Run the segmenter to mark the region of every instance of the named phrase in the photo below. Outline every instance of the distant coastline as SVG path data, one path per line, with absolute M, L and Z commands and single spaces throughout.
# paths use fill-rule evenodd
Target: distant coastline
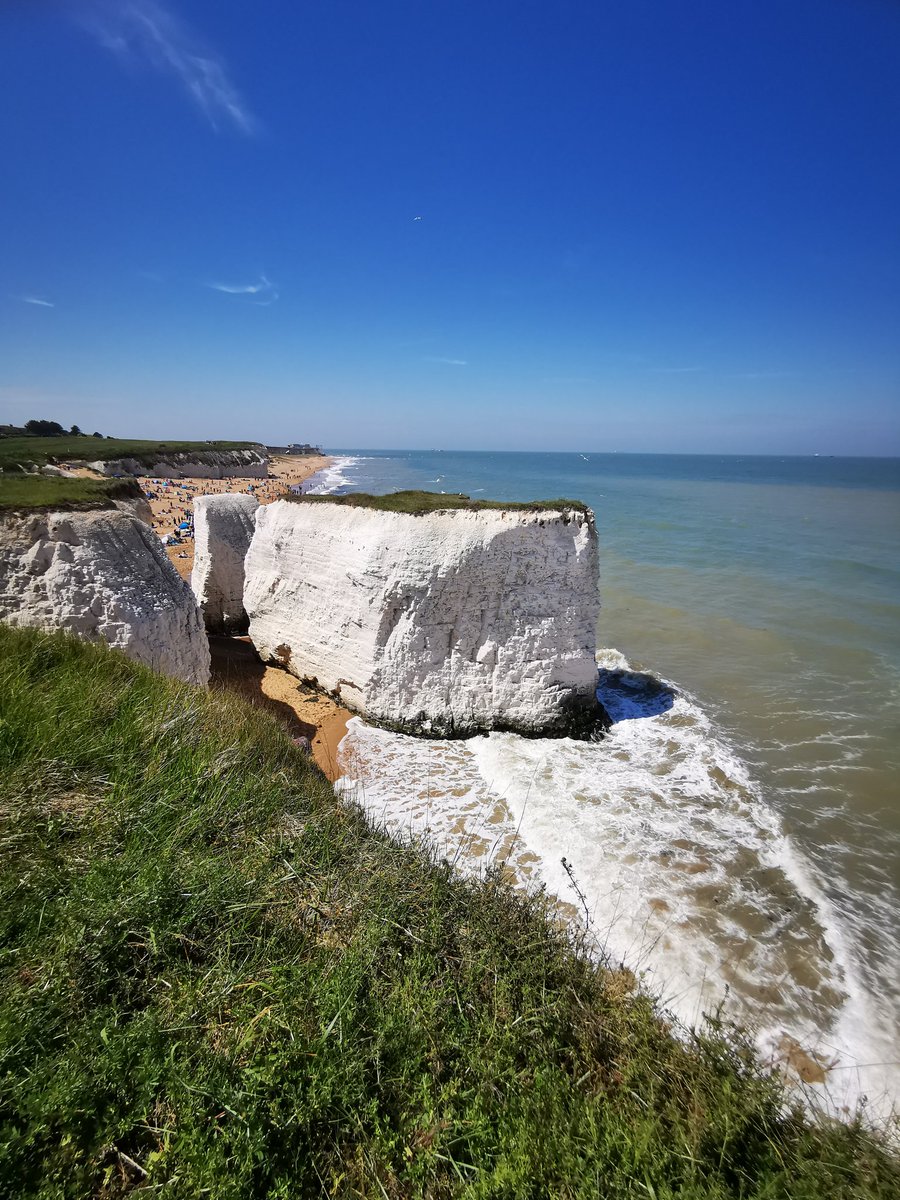
M 251 491 L 263 505 L 289 494 L 291 486 L 306 482 L 332 465 L 336 459 L 328 455 L 272 455 L 269 460 L 269 477 L 263 480 L 253 477 L 231 477 L 222 479 L 186 478 L 170 481 L 170 486 L 160 486 L 160 481 L 148 476 L 139 477 L 139 484 L 148 497 L 153 517 L 153 528 L 160 536 L 177 532 L 181 521 L 191 521 L 193 500 L 195 496 Z M 189 579 L 193 563 L 193 543 L 187 537 L 181 544 L 167 547 L 169 556 L 182 578 Z

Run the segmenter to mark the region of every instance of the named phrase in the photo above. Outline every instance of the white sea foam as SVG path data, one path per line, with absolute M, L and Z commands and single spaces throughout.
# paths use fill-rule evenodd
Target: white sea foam
M 873 1110 L 885 1114 L 900 1090 L 897 1064 L 890 1064 L 890 1011 L 863 986 L 844 918 L 826 896 L 814 870 L 788 836 L 743 762 L 693 697 L 653 677 L 635 673 L 617 650 L 599 655 L 602 698 L 615 724 L 601 744 L 494 734 L 464 742 L 429 741 L 389 733 L 353 719 L 340 751 L 344 789 L 397 835 L 427 836 L 465 871 L 477 871 L 493 860 L 505 861 L 522 884 L 542 883 L 577 915 L 582 903 L 561 860 L 565 858 L 583 895 L 599 950 L 633 970 L 681 1021 L 692 1025 L 724 999 L 736 1017 L 757 1029 L 761 1049 L 779 1059 L 798 1046 L 829 1068 L 827 1086 L 811 1092 L 812 1099 L 833 1109 L 851 1108 L 867 1093 Z
M 353 483 L 352 475 L 348 473 L 363 460 L 362 456 L 344 456 L 335 459 L 332 464 L 311 476 L 306 482 L 304 489 L 305 494 L 321 495 L 339 493 L 351 487 Z

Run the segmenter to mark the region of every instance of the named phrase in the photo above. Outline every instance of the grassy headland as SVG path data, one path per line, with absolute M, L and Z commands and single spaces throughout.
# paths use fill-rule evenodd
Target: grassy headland
M 51 1197 L 119 1196 L 133 1189 L 173 1197 L 525 1197 L 888 1198 L 900 1188 L 897 1163 L 860 1126 L 815 1125 L 787 1106 L 780 1082 L 762 1072 L 740 1036 L 715 1024 L 686 1043 L 675 1039 L 646 996 L 632 996 L 621 976 L 590 963 L 551 922 L 540 899 L 513 894 L 496 875 L 481 883 L 458 881 L 448 865 L 390 841 L 344 803 L 271 718 L 231 697 L 168 682 L 97 645 L 0 627 L 0 1077 L 0 1196 Z
M 150 464 L 169 454 L 252 449 L 259 449 L 259 443 L 222 441 L 198 442 L 132 440 L 65 435 L 50 437 L 12 437 L 0 439 L 0 471 L 15 471 L 24 469 L 29 465 L 41 465 L 72 461 L 106 461 L 114 459 L 129 458 Z
M 447 509 L 523 511 L 561 511 L 571 510 L 586 512 L 588 507 L 581 501 L 567 499 L 537 500 L 529 502 L 514 502 L 487 500 L 474 500 L 464 494 L 448 494 L 414 490 L 406 490 L 383 495 L 356 493 L 341 495 L 316 495 L 290 496 L 285 498 L 293 502 L 338 504 L 351 507 L 361 507 L 379 511 L 421 515 Z
M 138 483 L 132 479 L 98 479 L 35 475 L 15 473 L 0 475 L 0 511 L 97 509 L 113 507 L 114 499 L 139 499 L 143 494 Z

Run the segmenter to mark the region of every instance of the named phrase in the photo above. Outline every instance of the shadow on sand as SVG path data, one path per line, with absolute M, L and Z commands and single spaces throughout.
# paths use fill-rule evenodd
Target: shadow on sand
M 237 692 L 243 698 L 273 714 L 285 726 L 292 737 L 305 737 L 312 741 L 317 731 L 315 725 L 301 720 L 289 704 L 265 694 L 261 687 L 266 668 L 250 641 L 240 638 L 210 636 L 211 670 L 210 686 Z

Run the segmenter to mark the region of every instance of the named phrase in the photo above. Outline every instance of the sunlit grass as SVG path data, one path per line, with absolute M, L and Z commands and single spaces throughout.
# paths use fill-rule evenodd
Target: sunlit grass
M 20 474 L 0 474 L 0 510 L 103 508 L 111 506 L 114 499 L 138 498 L 143 494 L 135 480 L 96 479 Z
M 127 457 L 151 463 L 174 453 L 206 452 L 223 450 L 259 449 L 258 444 L 249 442 L 211 441 L 207 442 L 134 440 L 65 435 L 58 437 L 20 437 L 0 438 L 0 471 L 15 471 L 28 464 L 41 465 L 54 462 L 107 460 Z
M 523 511 L 572 511 L 587 512 L 587 506 L 581 501 L 566 499 L 536 500 L 529 502 L 515 502 L 484 500 L 474 500 L 464 494 L 450 494 L 413 490 L 406 490 L 383 495 L 374 495 L 363 493 L 351 493 L 343 495 L 304 495 L 286 497 L 293 502 L 338 504 L 351 507 L 362 507 L 378 511 L 402 513 L 417 515 L 449 509 Z
M 781 1082 L 763 1072 L 740 1034 L 714 1025 L 688 1042 L 676 1039 L 649 1001 L 574 948 L 541 901 L 514 893 L 496 877 L 468 883 L 423 851 L 400 847 L 335 797 L 330 785 L 273 720 L 231 696 L 165 681 L 100 646 L 0 627 L 0 1195 L 22 1197 L 118 1196 L 132 1189 L 173 1197 L 361 1196 L 382 1197 L 791 1197 L 896 1197 L 898 1165 L 861 1126 L 817 1125 L 788 1106 Z

